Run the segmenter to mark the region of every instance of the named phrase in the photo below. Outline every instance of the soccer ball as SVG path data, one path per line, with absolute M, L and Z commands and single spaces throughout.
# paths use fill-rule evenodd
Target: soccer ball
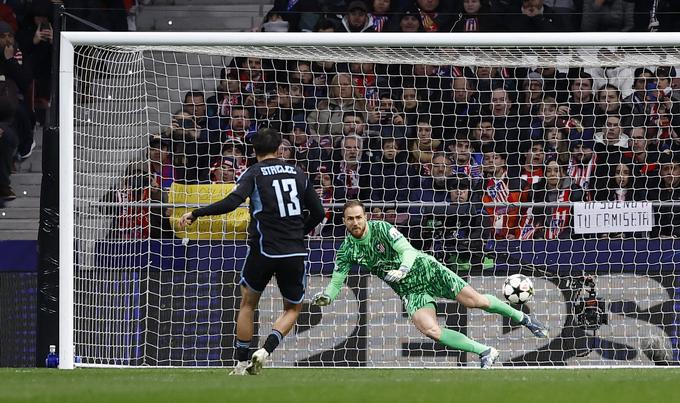
M 534 290 L 532 281 L 527 277 L 521 274 L 513 274 L 505 280 L 503 288 L 503 293 L 507 301 L 513 304 L 523 304 L 529 301 L 533 296 Z

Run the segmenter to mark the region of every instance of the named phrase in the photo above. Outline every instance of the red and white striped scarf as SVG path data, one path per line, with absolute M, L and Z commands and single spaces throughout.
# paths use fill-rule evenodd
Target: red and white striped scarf
M 487 181 L 486 192 L 491 201 L 495 203 L 505 203 L 509 201 L 510 191 L 506 183 L 506 177 L 505 173 L 501 179 L 491 178 Z M 508 205 L 503 206 L 495 206 L 493 209 L 493 227 L 497 233 L 505 228 L 505 219 L 504 215 L 508 212 Z
M 545 239 L 558 239 L 559 236 L 569 224 L 570 218 L 570 211 L 571 207 L 567 206 L 559 206 L 554 208 L 550 221 L 546 226 L 545 235 Z M 571 189 L 562 189 L 558 197 L 558 202 L 569 202 Z
M 568 170 L 567 168 L 568 175 L 572 178 L 572 182 L 576 184 L 583 189 L 586 196 L 586 200 L 590 200 L 591 183 L 590 182 L 597 164 L 595 153 L 592 157 L 587 166 L 576 163 L 572 160 L 570 160 Z
M 480 31 L 479 22 L 477 17 L 471 17 L 473 18 L 468 18 L 465 20 L 464 27 L 464 32 L 476 32 Z
M 439 16 L 437 13 L 429 13 L 422 11 L 420 12 L 421 20 L 422 24 L 425 32 L 438 32 L 439 26 L 435 19 Z

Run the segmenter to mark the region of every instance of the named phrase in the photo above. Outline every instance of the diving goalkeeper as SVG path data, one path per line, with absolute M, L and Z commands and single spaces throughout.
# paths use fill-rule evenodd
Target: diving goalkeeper
M 454 299 L 467 308 L 480 308 L 487 312 L 496 313 L 514 320 L 525 326 L 537 337 L 548 338 L 548 333 L 545 327 L 520 311 L 513 308 L 492 295 L 478 293 L 462 279 L 431 256 L 413 248 L 404 236 L 389 223 L 381 221 L 367 221 L 363 205 L 360 201 L 352 200 L 344 204 L 343 211 L 343 218 L 346 228 L 349 233 L 336 254 L 336 265 L 331 281 L 324 291 L 313 296 L 312 304 L 320 306 L 329 305 L 337 296 L 352 265 L 357 264 L 385 281 L 401 298 L 411 319 L 419 331 L 426 336 L 451 348 L 478 354 L 481 362 L 481 368 L 486 369 L 491 367 L 499 354 L 495 348 L 479 343 L 456 331 L 439 326 L 436 316 L 436 297 Z

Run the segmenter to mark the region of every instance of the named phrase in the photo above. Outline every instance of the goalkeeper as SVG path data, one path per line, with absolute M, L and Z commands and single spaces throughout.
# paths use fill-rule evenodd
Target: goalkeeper
M 451 348 L 479 354 L 482 369 L 490 368 L 499 354 L 495 348 L 481 344 L 456 331 L 439 326 L 436 316 L 436 298 L 441 297 L 455 300 L 468 308 L 478 308 L 510 318 L 527 327 L 535 336 L 543 338 L 548 337 L 547 329 L 527 315 L 513 308 L 492 295 L 481 295 L 457 275 L 438 262 L 433 257 L 413 248 L 403 235 L 390 224 L 382 221 L 367 221 L 363 205 L 360 201 L 352 200 L 344 204 L 343 211 L 343 218 L 348 234 L 336 255 L 336 266 L 330 283 L 323 292 L 318 293 L 313 297 L 312 304 L 320 306 L 329 305 L 337 296 L 352 265 L 357 264 L 385 281 L 401 298 L 411 319 L 419 331 L 428 337 Z

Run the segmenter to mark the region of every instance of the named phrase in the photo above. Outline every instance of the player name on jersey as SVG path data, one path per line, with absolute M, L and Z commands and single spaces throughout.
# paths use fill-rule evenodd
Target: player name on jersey
M 265 176 L 285 173 L 290 174 L 295 174 L 296 172 L 294 166 L 282 165 L 274 165 L 272 166 L 264 166 L 260 167 L 261 173 Z

